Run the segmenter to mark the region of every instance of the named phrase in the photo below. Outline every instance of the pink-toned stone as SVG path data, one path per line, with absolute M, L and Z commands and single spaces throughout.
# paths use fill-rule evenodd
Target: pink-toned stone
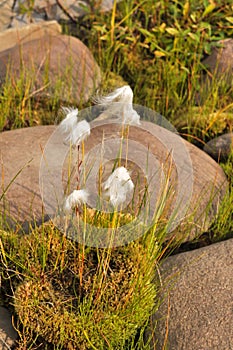
M 56 127 L 54 126 L 38 126 L 36 127 L 28 128 L 5 132 L 0 134 L 0 144 L 2 168 L 2 188 L 7 188 L 8 184 L 13 180 L 5 195 L 4 201 L 3 201 L 6 214 L 21 222 L 35 219 L 40 220 L 44 214 L 39 185 L 39 178 L 40 164 L 42 153 L 47 142 Z M 192 162 L 193 180 L 192 186 L 187 189 L 187 195 L 191 198 L 186 216 L 183 219 L 181 223 L 181 229 L 176 232 L 177 238 L 188 240 L 199 234 L 208 228 L 216 214 L 220 203 L 225 193 L 227 186 L 226 178 L 220 166 L 211 158 L 205 153 L 184 140 L 178 142 L 178 136 L 169 131 L 149 122 L 143 122 L 142 125 L 155 132 L 159 135 L 163 133 L 170 138 L 170 146 L 165 147 L 163 143 L 157 138 L 153 137 L 149 132 L 136 127 L 130 127 L 130 132 L 129 137 L 149 149 L 156 157 L 160 163 L 166 163 L 166 159 L 170 151 L 169 147 L 185 147 L 189 154 Z M 106 137 L 113 139 L 121 135 L 121 126 L 117 127 L 109 125 L 98 127 L 98 121 L 96 127 L 91 132 L 91 137 L 88 138 L 85 147 L 86 153 L 97 144 L 101 144 L 103 135 L 103 130 Z M 174 187 L 177 186 L 177 171 L 175 161 L 171 164 L 174 170 L 171 180 Z M 179 160 L 179 167 L 186 169 L 188 178 L 190 169 L 187 164 L 187 159 L 182 159 L 182 155 Z M 134 156 L 135 164 L 140 163 L 142 155 L 135 149 Z M 172 212 L 174 202 L 168 202 L 168 213 Z M 184 179 L 180 186 L 186 187 Z M 188 219 L 190 214 L 194 215 L 189 221 Z M 14 178 L 18 172 L 20 172 L 16 178 Z M 63 142 L 58 139 L 57 142 Z
M 43 96 L 47 98 L 53 98 L 55 94 L 61 101 L 72 104 L 78 104 L 88 100 L 100 83 L 100 70 L 89 49 L 78 39 L 74 37 L 65 35 L 59 35 L 51 36 L 45 35 L 40 38 L 30 41 L 24 42 L 0 53 L 0 82 L 3 83 L 8 75 L 12 81 L 12 84 L 23 75 L 26 82 L 30 79 L 31 91 L 36 99 L 37 96 Z
M 11 28 L 0 32 L 0 52 L 8 49 L 15 46 L 32 40 L 39 39 L 44 36 L 51 36 L 61 34 L 62 30 L 61 26 L 54 20 L 52 21 L 45 21 L 38 23 L 32 23 L 21 27 Z
M 170 350 L 207 350 L 232 349 L 233 339 L 233 330 L 232 326 L 233 312 L 233 238 L 225 241 L 192 251 L 183 253 L 169 257 L 162 265 L 160 270 L 161 294 L 162 303 L 159 309 L 152 318 L 151 327 L 151 331 L 147 331 L 150 337 L 153 326 L 154 340 L 151 344 L 151 350 L 161 350 L 167 348 Z

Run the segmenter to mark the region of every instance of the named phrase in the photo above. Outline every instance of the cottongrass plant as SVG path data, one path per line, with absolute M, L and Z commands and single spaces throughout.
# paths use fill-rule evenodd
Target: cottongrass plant
M 71 149 L 77 147 L 78 153 L 78 162 L 77 160 L 78 167 L 77 184 L 77 188 L 65 198 L 65 202 L 63 208 L 63 212 L 67 215 L 72 215 L 74 211 L 77 218 L 76 225 L 79 221 L 80 211 L 80 206 L 83 205 L 83 221 L 84 219 L 83 238 L 85 242 L 86 212 L 86 205 L 89 195 L 88 191 L 85 189 L 80 189 L 80 165 L 82 164 L 84 169 L 83 182 L 85 185 L 85 168 L 84 159 L 85 155 L 84 142 L 90 135 L 90 124 L 86 120 L 78 121 L 78 109 L 70 108 L 64 108 L 63 106 L 62 110 L 63 114 L 66 114 L 65 118 L 62 121 L 59 126 L 64 137 L 64 143 L 70 145 Z M 85 256 L 85 246 L 80 244 L 81 266 L 80 264 L 79 275 L 80 285 L 82 285 L 83 277 L 84 266 Z M 81 163 L 79 159 L 79 154 L 80 144 L 82 147 L 82 158 Z M 67 230 L 67 219 L 66 221 L 64 229 Z
M 78 119 L 78 109 L 69 107 L 62 107 L 61 110 L 62 114 L 66 115 L 66 117 L 61 121 L 60 126 L 61 129 L 63 133 L 72 132 L 72 131 L 75 127 L 77 125 Z
M 78 121 L 78 109 L 66 107 L 62 107 L 61 112 L 66 115 L 65 117 L 61 122 L 59 126 L 61 132 L 64 136 L 64 143 L 66 144 L 70 144 L 73 146 L 71 147 L 79 146 L 89 135 L 90 137 L 90 126 L 88 122 L 86 120 Z
M 140 125 L 140 117 L 138 113 L 133 109 L 133 92 L 130 86 L 126 85 L 115 90 L 107 96 L 97 96 L 92 100 L 96 103 L 102 105 L 106 107 L 105 113 L 111 116 L 117 116 L 121 120 L 123 124 L 130 125 Z
M 115 118 L 122 123 L 122 131 L 121 140 L 126 139 L 126 149 L 127 147 L 126 153 L 128 153 L 128 145 L 129 125 L 139 126 L 141 124 L 140 119 L 140 115 L 134 110 L 133 105 L 133 91 L 129 85 L 125 85 L 121 87 L 116 89 L 111 93 L 106 96 L 101 96 L 97 95 L 93 100 L 97 104 L 104 106 L 105 109 L 103 114 L 109 118 Z M 119 160 L 118 165 L 120 168 L 121 162 L 122 143 L 119 154 Z M 127 157 L 126 159 L 126 167 L 127 165 Z
M 89 196 L 89 194 L 86 189 L 82 189 L 78 190 L 75 190 L 65 199 L 64 210 L 67 213 L 71 213 L 73 209 L 82 204 L 86 204 Z
M 125 202 L 128 194 L 131 194 L 134 189 L 134 184 L 131 179 L 129 173 L 126 168 L 122 166 L 114 170 L 114 171 L 109 177 L 103 185 L 104 193 L 107 197 L 108 196 L 111 203 L 114 207 L 117 207 Z
M 91 247 L 71 239 L 65 234 L 59 231 L 51 222 L 35 228 L 28 236 L 7 235 L 0 231 L 2 244 L 1 257 L 5 267 L 3 277 L 6 282 L 6 293 L 12 296 L 12 300 L 18 319 L 18 326 L 20 336 L 19 349 L 36 347 L 38 336 L 44 348 L 50 343 L 56 349 L 102 350 L 107 349 L 149 349 L 143 340 L 142 333 L 156 304 L 157 286 L 155 280 L 157 262 L 160 258 L 162 248 L 158 243 L 155 232 L 155 227 L 145 231 L 144 235 L 122 246 L 109 246 L 105 248 Z M 107 196 L 110 203 L 113 207 L 113 215 L 102 214 L 102 227 L 118 228 L 117 218 L 122 216 L 124 207 L 126 221 L 122 220 L 122 226 L 133 218 L 127 213 L 127 198 L 136 189 L 127 167 L 120 166 L 115 168 L 103 184 L 103 196 Z M 92 208 L 86 208 L 89 196 L 89 190 L 78 183 L 76 188 L 64 198 L 64 208 L 65 215 L 81 218 L 85 223 L 91 223 L 98 219 L 99 211 L 93 212 Z M 78 148 L 91 132 L 81 132 L 77 109 L 62 109 L 67 115 L 60 125 L 65 140 L 69 136 L 70 145 Z M 132 97 L 128 87 L 122 90 L 118 89 L 112 96 L 123 96 L 122 91 L 128 92 L 132 103 Z M 160 226 L 160 238 L 165 235 L 166 227 Z M 75 129 L 80 130 L 79 137 L 72 138 L 72 134 Z M 14 283 L 7 283 L 13 279 Z M 105 101 L 110 101 L 109 96 Z M 84 211 L 80 210 L 83 205 Z
M 91 130 L 90 129 L 90 124 L 85 120 L 78 121 L 78 109 L 69 107 L 61 107 L 61 113 L 66 117 L 60 122 L 59 126 L 63 139 L 64 144 L 68 144 L 72 148 L 77 147 L 78 153 L 78 159 L 77 161 L 78 165 L 77 190 L 79 190 L 80 183 L 80 177 L 79 179 L 80 172 L 80 168 L 81 164 L 83 164 L 84 174 L 83 180 L 85 185 L 85 164 L 83 163 L 85 154 L 84 142 L 90 135 Z M 79 156 L 80 144 L 82 148 L 82 158 L 80 162 Z M 70 152 L 71 155 L 71 149 Z M 69 174 L 70 176 L 70 171 Z M 69 185 L 69 180 L 68 183 Z
M 125 85 L 124 87 L 118 88 L 107 96 L 99 96 L 94 99 L 95 102 L 106 106 L 108 111 L 115 111 L 122 122 L 122 141 L 126 134 L 127 139 L 130 124 L 131 125 L 140 125 L 140 116 L 133 108 L 133 92 L 129 85 Z M 66 115 L 59 126 L 64 137 L 64 142 L 69 144 L 73 147 L 77 146 L 79 151 L 80 142 L 82 145 L 82 163 L 85 155 L 84 148 L 84 142 L 91 133 L 90 126 L 86 120 L 78 121 L 78 109 L 66 107 L 62 107 L 61 112 Z M 124 203 L 128 194 L 132 192 L 134 188 L 134 185 L 126 168 L 119 166 L 109 177 L 107 181 L 103 185 L 104 195 L 109 197 L 110 202 L 115 208 L 119 205 Z M 72 200 L 77 193 L 75 192 L 66 199 L 64 210 L 68 213 L 69 211 L 70 205 L 69 201 Z M 119 164 L 120 166 L 121 154 L 122 148 L 120 149 Z M 85 185 L 85 172 L 84 170 L 83 178 L 83 182 Z M 80 190 L 80 182 L 77 185 L 77 190 Z M 85 165 L 83 162 L 83 168 L 85 171 Z M 127 158 L 126 160 L 126 166 L 127 164 Z M 125 132 L 125 126 L 126 128 L 126 133 Z
M 78 146 L 90 135 L 90 127 L 89 123 L 85 120 L 78 122 L 69 134 L 65 139 L 65 143 L 71 143 L 71 144 L 73 147 Z

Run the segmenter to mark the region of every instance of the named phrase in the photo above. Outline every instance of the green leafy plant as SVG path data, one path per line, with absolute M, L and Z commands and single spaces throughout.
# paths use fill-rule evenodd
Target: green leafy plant
M 134 88 L 137 102 L 158 111 L 165 116 L 176 122 L 178 113 L 188 110 L 190 105 L 196 105 L 196 97 L 200 89 L 200 80 L 201 72 L 207 70 L 201 63 L 203 58 L 211 52 L 212 47 L 217 45 L 218 40 L 231 36 L 232 32 L 231 18 L 232 8 L 231 1 L 217 2 L 213 3 L 198 1 L 165 1 L 155 2 L 149 1 L 130 1 L 126 3 L 118 3 L 116 9 L 110 14 L 94 15 L 83 18 L 78 25 L 78 29 L 73 33 L 77 35 L 85 33 L 85 41 L 88 46 L 93 48 L 94 54 L 102 69 L 108 72 L 112 71 L 123 76 L 126 81 Z M 207 99 L 212 104 L 211 90 Z M 96 37 L 98 46 L 94 45 L 93 38 L 96 44 Z M 84 30 L 87 25 L 88 31 Z
M 25 15 L 25 13 L 28 17 L 30 22 L 32 22 L 32 16 L 35 9 L 35 0 L 31 0 L 21 1 L 19 0 L 18 4 L 19 6 L 19 13 L 23 15 Z

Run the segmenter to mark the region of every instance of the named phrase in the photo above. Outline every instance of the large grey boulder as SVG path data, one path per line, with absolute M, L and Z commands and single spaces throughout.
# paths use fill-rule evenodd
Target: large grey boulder
M 166 164 L 170 170 L 170 163 L 172 170 L 170 183 L 174 196 L 167 201 L 167 207 L 164 215 L 174 215 L 174 211 L 181 211 L 179 219 L 180 227 L 175 233 L 177 239 L 188 240 L 196 236 L 208 228 L 217 213 L 218 208 L 227 188 L 226 178 L 220 166 L 204 152 L 182 139 L 177 135 L 157 125 L 143 121 L 140 127 L 130 127 L 129 139 L 134 141 L 131 159 L 132 170 L 134 174 L 135 168 L 147 160 L 147 150 L 149 149 L 154 163 L 165 172 Z M 40 161 L 46 144 L 56 127 L 52 126 L 40 126 L 5 132 L 0 135 L 0 146 L 4 181 L 3 188 L 7 188 L 8 184 L 12 182 L 5 194 L 2 209 L 8 217 L 21 222 L 34 219 L 39 220 L 45 215 L 39 187 Z M 111 145 L 115 138 L 120 138 L 122 133 L 121 124 L 104 124 L 100 121 L 93 121 L 91 135 L 88 139 L 85 146 L 86 153 L 92 151 L 98 155 L 99 151 L 94 147 L 102 145 L 103 133 Z M 52 152 L 52 163 L 57 155 L 56 151 L 57 145 L 62 143 L 61 137 L 58 133 Z M 159 198 L 161 182 L 160 178 L 156 177 L 155 190 Z M 185 210 L 181 212 L 182 199 L 185 203 Z M 55 180 L 58 176 L 55 170 L 51 169 Z M 176 199 L 181 194 L 178 205 Z M 135 181 L 138 175 L 135 171 Z M 144 153 L 139 150 L 143 147 Z M 151 131 L 157 136 L 152 136 Z M 156 176 L 160 173 L 158 169 Z
M 230 133 L 224 134 L 220 136 L 213 139 L 206 143 L 203 150 L 207 153 L 217 161 L 225 161 L 230 155 L 233 149 L 233 134 L 232 132 Z
M 40 38 L 30 41 L 24 42 L 0 53 L 0 82 L 3 83 L 7 77 L 13 81 L 23 76 L 26 82 L 30 81 L 31 93 L 33 93 L 34 97 L 41 96 L 48 98 L 54 97 L 55 94 L 61 101 L 72 104 L 77 104 L 85 102 L 88 100 L 100 83 L 100 69 L 93 57 L 89 49 L 78 39 L 74 37 L 65 35 L 59 35 L 51 36 L 45 35 Z
M 0 306 L 0 350 L 10 350 L 17 338 L 17 333 L 13 327 L 12 324 L 11 315 L 9 311 L 5 308 Z
M 160 273 L 161 275 L 162 303 L 159 310 L 152 318 L 152 325 L 156 327 L 153 331 L 155 340 L 151 345 L 151 349 L 161 350 L 165 348 L 166 343 L 169 350 L 217 350 L 222 349 L 231 350 L 233 343 L 233 330 L 232 326 L 233 314 L 233 239 L 228 240 L 199 249 L 169 257 L 162 265 Z M 151 336 L 151 329 L 147 334 Z M 156 345 L 156 339 L 159 339 Z

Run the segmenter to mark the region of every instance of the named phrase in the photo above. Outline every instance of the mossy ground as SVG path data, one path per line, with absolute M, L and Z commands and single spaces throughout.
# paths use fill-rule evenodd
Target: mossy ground
M 23 338 L 29 346 L 39 336 L 48 343 L 52 343 L 57 349 L 103 349 L 108 348 L 121 349 L 134 339 L 138 331 L 147 321 L 156 303 L 155 264 L 159 256 L 159 247 L 154 238 L 150 237 L 133 242 L 123 247 L 107 249 L 88 248 L 70 240 L 49 223 L 33 230 L 28 236 L 1 231 L 0 236 L 2 248 L 1 253 L 2 264 L 1 273 L 3 279 L 2 292 L 6 303 L 14 308 L 20 323 L 19 331 L 23 332 Z

